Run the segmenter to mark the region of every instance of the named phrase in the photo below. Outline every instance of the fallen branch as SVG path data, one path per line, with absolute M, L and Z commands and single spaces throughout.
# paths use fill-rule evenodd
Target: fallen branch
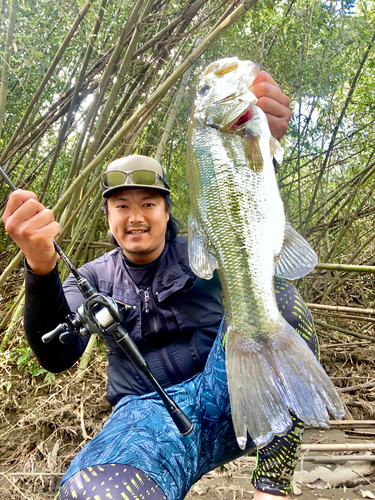
M 372 382 L 368 382 L 363 384 L 359 384 L 351 386 L 344 388 L 337 388 L 337 391 L 340 392 L 349 392 L 356 391 L 362 388 L 370 388 L 375 386 L 375 382 L 373 380 Z
M 320 455 L 318 456 L 306 456 L 302 458 L 300 456 L 299 461 L 304 462 L 330 463 L 350 461 L 358 461 L 362 462 L 366 461 L 375 462 L 375 455 L 329 455 L 331 456 L 325 455 Z
M 327 263 L 318 263 L 315 268 L 318 269 L 332 270 L 339 271 L 354 272 L 371 273 L 375 273 L 375 266 L 352 265 L 339 264 Z
M 364 451 L 375 451 L 375 443 L 355 444 L 351 444 L 344 443 L 340 444 L 301 444 L 301 451 L 310 452 L 338 452 L 351 451 L 355 452 Z M 375 462 L 375 455 L 374 460 Z
M 312 314 L 316 315 L 328 317 L 335 318 L 347 319 L 357 321 L 364 321 L 372 323 L 375 323 L 375 318 L 370 316 L 355 315 L 330 312 L 330 311 L 317 310 L 312 312 L 314 313 Z
M 340 306 L 334 306 L 322 304 L 306 303 L 307 307 L 311 308 L 312 309 L 324 309 L 329 311 L 346 312 L 353 314 L 375 315 L 375 309 L 368 309 L 356 308 Z
M 374 427 L 375 425 L 375 420 L 330 420 L 330 426 L 331 428 L 338 427 L 342 428 L 355 427 Z
M 31 472 L 27 473 L 23 472 L 12 472 L 14 473 L 8 472 L 0 472 L 0 476 L 23 476 L 27 477 L 44 476 L 57 476 L 62 477 L 66 474 L 64 473 L 56 473 L 50 472 L 52 473 L 35 472 Z
M 361 334 L 336 326 L 330 325 L 327 323 L 323 322 L 319 320 L 315 320 L 314 323 L 317 325 L 321 326 L 321 327 L 330 329 L 358 338 L 371 341 L 371 342 L 375 342 L 375 337 L 373 337 Z

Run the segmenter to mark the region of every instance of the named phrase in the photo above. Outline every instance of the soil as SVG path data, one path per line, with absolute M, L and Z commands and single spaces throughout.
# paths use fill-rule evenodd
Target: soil
M 10 353 L 25 345 L 18 335 L 0 363 L 1 376 L 0 381 L 0 500 L 52 500 L 56 492 L 60 479 L 74 456 L 101 428 L 112 409 L 105 398 L 106 366 L 102 345 L 97 346 L 91 362 L 83 376 L 79 377 L 76 367 L 57 376 L 54 381 L 45 382 L 45 373 L 33 378 L 29 373 L 32 359 L 26 367 L 18 368 Z M 375 456 L 371 459 L 371 451 L 351 452 L 313 452 L 302 449 L 294 481 L 294 493 L 290 498 L 344 500 L 353 500 L 363 498 L 375 498 Z M 375 370 L 375 344 L 367 343 L 348 337 L 339 339 L 327 331 L 320 334 L 322 357 L 321 361 L 336 386 L 340 389 L 371 381 Z M 253 489 L 250 478 L 255 461 L 253 456 L 246 456 L 209 473 L 193 486 L 186 498 L 191 500 L 196 497 L 208 500 L 220 499 L 228 500 L 253 498 Z M 375 447 L 375 425 L 369 424 L 365 427 L 354 424 L 348 428 L 306 429 L 302 443 L 371 444 Z M 350 390 L 341 394 L 346 410 L 346 420 L 375 420 L 375 386 Z M 332 456 L 362 456 L 359 461 L 332 462 Z M 310 462 L 312 456 L 318 456 L 318 462 Z

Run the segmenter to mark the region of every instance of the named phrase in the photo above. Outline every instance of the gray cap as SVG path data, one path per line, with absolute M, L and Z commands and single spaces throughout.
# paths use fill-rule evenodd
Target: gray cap
M 102 177 L 103 191 L 102 195 L 105 199 L 117 192 L 128 189 L 140 188 L 147 189 L 153 189 L 158 191 L 165 196 L 170 194 L 170 189 L 164 176 L 164 172 L 162 167 L 158 161 L 149 157 L 141 155 L 133 155 L 121 158 L 120 158 L 110 163 Z M 135 183 L 128 176 L 124 176 L 123 183 L 108 187 L 105 183 L 106 174 L 111 171 L 124 172 L 134 172 L 140 170 L 144 170 L 156 173 L 159 176 L 154 185 Z

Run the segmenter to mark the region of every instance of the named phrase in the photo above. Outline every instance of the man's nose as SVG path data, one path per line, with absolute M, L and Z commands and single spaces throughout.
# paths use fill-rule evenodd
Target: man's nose
M 130 211 L 129 218 L 129 222 L 135 223 L 136 222 L 142 222 L 144 219 L 143 213 L 141 207 L 140 207 L 136 205 L 134 206 L 132 206 Z

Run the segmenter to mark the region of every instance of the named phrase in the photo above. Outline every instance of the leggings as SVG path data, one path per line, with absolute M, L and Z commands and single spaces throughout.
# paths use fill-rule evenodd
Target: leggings
M 127 465 L 117 464 L 105 464 L 86 468 L 76 473 L 63 483 L 55 500 L 132 500 L 167 500 L 163 492 L 159 487 L 149 476 L 139 469 Z

